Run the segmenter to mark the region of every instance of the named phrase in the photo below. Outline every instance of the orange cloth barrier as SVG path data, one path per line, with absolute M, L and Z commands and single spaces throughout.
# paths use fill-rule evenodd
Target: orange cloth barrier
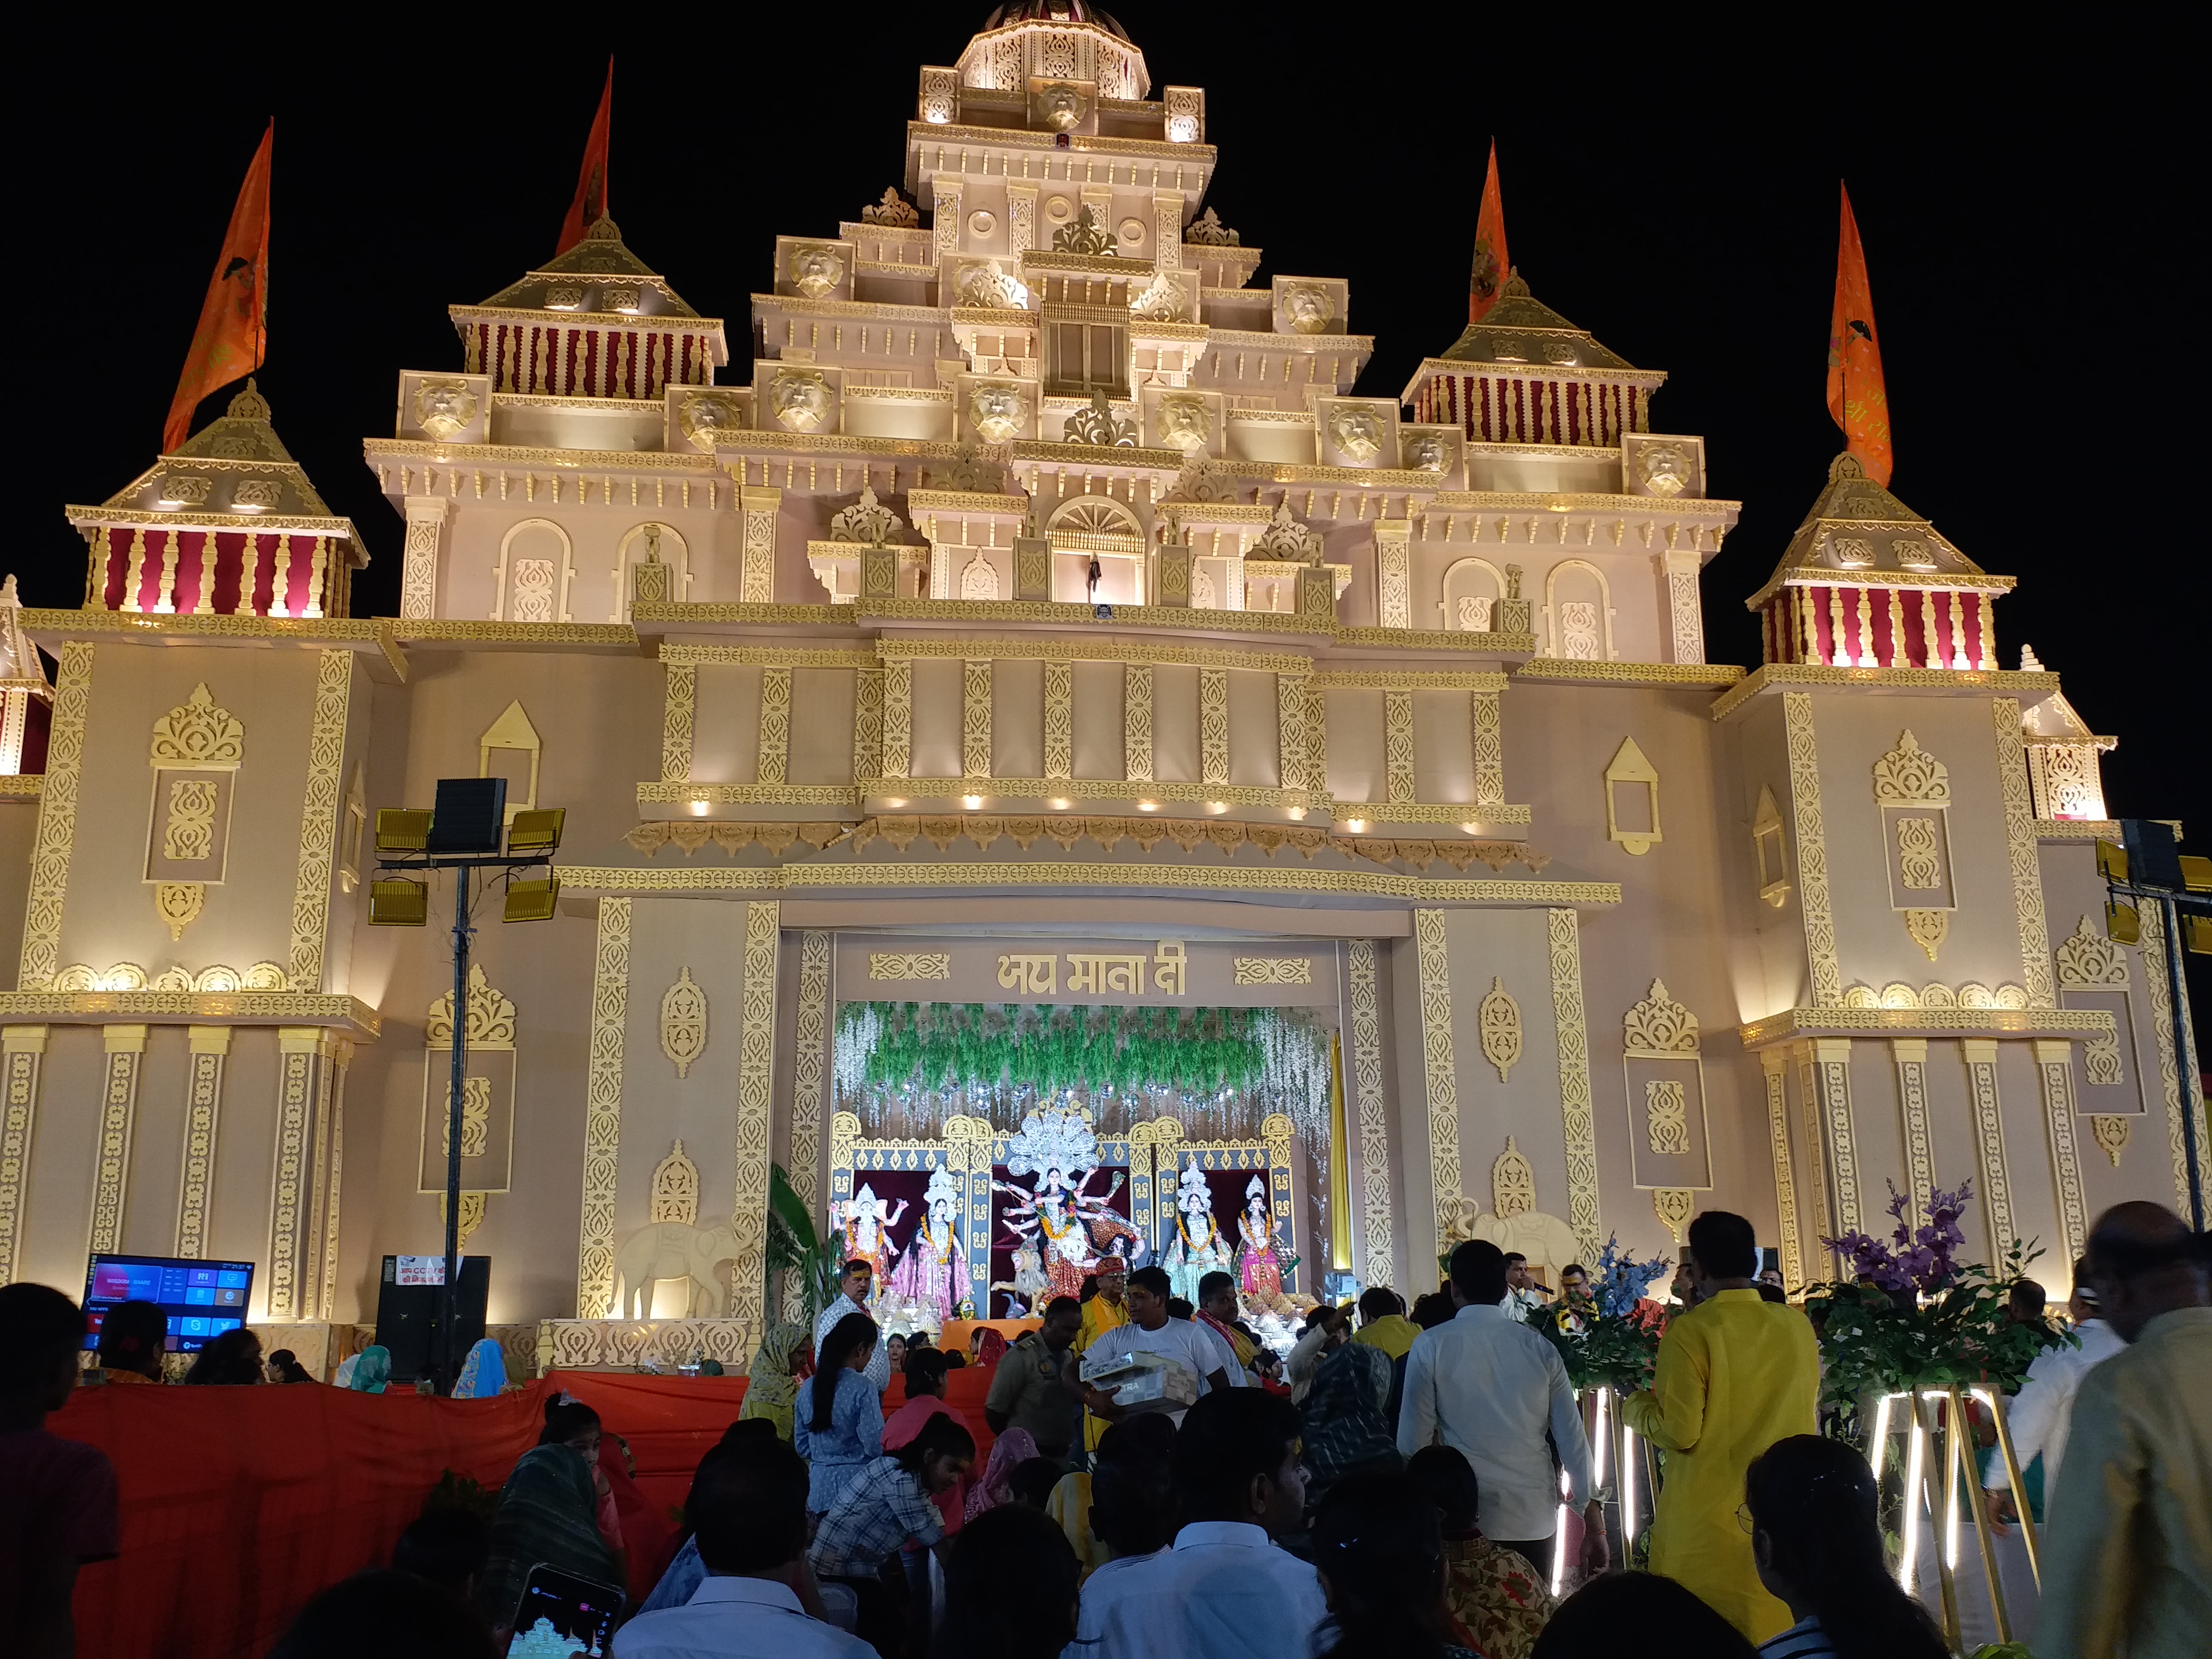
M 495 1400 L 448 1401 L 397 1393 L 377 1396 L 317 1386 L 82 1388 L 46 1424 L 52 1432 L 99 1447 L 115 1463 L 120 1491 L 122 1556 L 81 1572 L 75 1606 L 81 1654 L 156 1653 L 186 1659 L 258 1659 L 317 1591 L 362 1568 L 381 1565 L 446 1468 L 495 1487 L 538 1437 L 548 1392 L 564 1387 L 599 1411 L 607 1431 L 624 1436 L 638 1461 L 638 1484 L 659 1506 L 680 1505 L 698 1460 L 735 1418 L 746 1385 L 743 1377 L 684 1379 L 624 1373 L 559 1372 Z

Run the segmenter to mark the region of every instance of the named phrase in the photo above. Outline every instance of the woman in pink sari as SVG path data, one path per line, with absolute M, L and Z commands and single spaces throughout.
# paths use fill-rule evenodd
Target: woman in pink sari
M 965 1520 L 971 1521 L 985 1511 L 1013 1500 L 1012 1483 L 1014 1470 L 1023 1463 L 1039 1455 L 1036 1443 L 1028 1431 L 1012 1426 L 996 1438 L 981 1478 L 971 1482 L 966 1497 Z

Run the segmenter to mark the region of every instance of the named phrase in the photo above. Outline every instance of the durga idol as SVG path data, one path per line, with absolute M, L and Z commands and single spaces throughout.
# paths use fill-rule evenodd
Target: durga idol
M 1170 1277 L 1171 1293 L 1197 1304 L 1200 1299 L 1198 1286 L 1206 1273 L 1231 1268 L 1231 1252 L 1213 1215 L 1212 1190 L 1194 1157 L 1188 1157 L 1179 1178 L 1176 1236 L 1163 1261 Z
M 1268 1301 L 1282 1293 L 1285 1263 L 1276 1238 L 1273 1223 L 1267 1208 L 1266 1184 L 1262 1177 L 1255 1176 L 1246 1188 L 1247 1207 L 1238 1218 L 1241 1246 L 1238 1255 L 1239 1289 L 1246 1295 Z

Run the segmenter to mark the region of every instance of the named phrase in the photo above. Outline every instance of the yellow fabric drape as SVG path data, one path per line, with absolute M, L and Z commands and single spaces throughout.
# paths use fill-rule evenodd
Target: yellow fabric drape
M 1763 1302 L 1755 1289 L 1727 1290 L 1671 1321 L 1659 1349 L 1653 1389 L 1632 1395 L 1623 1405 L 1623 1421 L 1669 1453 L 1652 1525 L 1650 1569 L 1683 1583 L 1757 1644 L 1781 1632 L 1793 1622 L 1786 1606 L 1763 1589 L 1753 1565 L 1752 1540 L 1738 1519 L 1748 1465 L 1778 1439 L 1817 1431 L 1818 1343 L 1808 1319 L 1796 1308 Z
M 1103 1295 L 1095 1295 L 1082 1305 L 1082 1322 L 1073 1350 L 1079 1354 L 1084 1353 L 1103 1334 L 1127 1323 L 1129 1317 L 1126 1304 L 1109 1303 Z M 1109 1424 L 1085 1410 L 1084 1440 L 1085 1452 L 1095 1451 Z

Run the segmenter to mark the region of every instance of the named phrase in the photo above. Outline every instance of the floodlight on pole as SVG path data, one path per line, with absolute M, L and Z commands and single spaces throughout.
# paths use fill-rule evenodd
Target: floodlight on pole
M 507 877 L 502 921 L 549 920 L 556 914 L 559 885 L 550 867 L 565 823 L 564 809 L 523 809 L 508 817 L 503 777 L 438 780 L 434 810 L 385 809 L 376 814 L 378 870 L 392 873 L 371 884 L 369 921 L 379 926 L 424 926 L 427 922 L 428 873 L 449 869 L 456 877 L 447 1135 L 444 1271 L 433 1364 L 441 1390 L 451 1391 L 461 1359 L 454 1346 L 459 1272 L 459 1208 L 467 1042 L 471 877 L 477 870 L 501 870 Z M 544 866 L 543 876 L 516 882 L 515 873 Z

